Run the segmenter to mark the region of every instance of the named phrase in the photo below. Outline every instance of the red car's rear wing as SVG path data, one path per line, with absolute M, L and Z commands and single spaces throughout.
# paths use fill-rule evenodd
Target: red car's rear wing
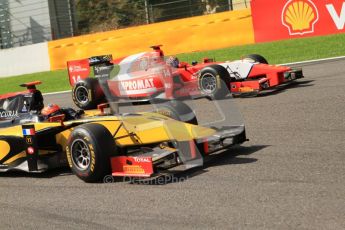
M 112 55 L 103 55 L 101 56 L 96 56 L 84 59 L 78 60 L 68 61 L 67 64 L 69 79 L 70 85 L 72 86 L 82 79 L 85 79 L 89 77 L 91 72 L 91 68 L 89 67 L 93 67 L 103 65 L 112 65 L 113 61 L 112 59 Z

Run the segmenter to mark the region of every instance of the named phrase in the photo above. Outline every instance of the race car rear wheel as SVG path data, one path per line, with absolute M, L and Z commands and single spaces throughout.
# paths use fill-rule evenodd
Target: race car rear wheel
M 99 124 L 90 123 L 79 126 L 73 130 L 68 140 L 66 151 L 68 161 L 73 173 L 77 175 L 81 179 L 86 182 L 97 182 L 102 180 L 106 175 L 110 175 L 111 171 L 110 160 L 111 156 L 116 153 L 116 146 L 112 135 L 107 128 Z
M 258 54 L 252 54 L 245 56 L 244 60 L 245 59 L 247 59 L 251 61 L 263 64 L 268 64 L 268 61 L 262 56 Z
M 72 90 L 72 98 L 75 104 L 80 108 L 85 110 L 90 109 L 95 109 L 100 102 L 104 99 L 104 95 L 97 78 L 87 78 L 80 81 L 75 84 Z
M 198 81 L 201 93 L 215 99 L 220 99 L 225 97 L 229 92 L 228 86 L 230 83 L 230 78 L 229 74 L 226 69 L 222 66 L 218 65 L 210 65 L 212 66 L 208 66 L 201 70 Z
M 198 125 L 198 122 L 195 114 L 193 110 L 186 104 L 180 101 L 170 101 L 165 103 L 159 104 L 157 105 L 157 109 L 155 112 L 169 117 L 176 120 L 185 122 L 191 124 Z

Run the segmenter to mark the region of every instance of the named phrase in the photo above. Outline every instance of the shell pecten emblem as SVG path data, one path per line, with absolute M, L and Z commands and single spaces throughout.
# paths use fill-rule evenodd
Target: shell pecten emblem
M 282 24 L 288 28 L 290 35 L 301 35 L 314 32 L 314 27 L 319 18 L 318 10 L 314 3 L 310 0 L 289 0 L 285 5 L 282 12 Z

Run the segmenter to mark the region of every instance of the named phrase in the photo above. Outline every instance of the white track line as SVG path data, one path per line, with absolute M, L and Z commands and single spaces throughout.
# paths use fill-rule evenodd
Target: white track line
M 338 57 L 327 58 L 321 59 L 317 59 L 304 61 L 288 63 L 280 64 L 278 65 L 291 65 L 304 64 L 318 62 L 327 61 L 336 60 L 345 59 L 345 56 L 340 56 Z M 44 96 L 49 95 L 55 95 L 67 93 L 71 92 L 71 90 L 67 90 L 67 91 L 54 92 L 50 93 L 45 93 L 43 94 Z
M 71 92 L 71 90 L 69 90 L 65 91 L 54 92 L 48 93 L 43 93 L 43 96 L 50 95 L 55 95 L 67 93 Z
M 317 59 L 304 61 L 296 62 L 289 63 L 279 64 L 280 65 L 289 65 L 304 64 L 318 62 L 327 61 L 336 60 L 345 59 L 345 56 L 341 56 L 337 57 L 327 58 L 321 59 Z

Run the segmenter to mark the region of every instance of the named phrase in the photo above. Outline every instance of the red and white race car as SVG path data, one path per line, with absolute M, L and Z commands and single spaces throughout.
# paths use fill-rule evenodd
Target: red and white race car
M 204 58 L 201 63 L 193 62 L 191 65 L 185 62 L 181 62 L 175 57 L 171 57 L 165 58 L 160 46 L 152 46 L 153 50 L 118 59 L 113 60 L 111 55 L 98 56 L 80 60 L 76 60 L 67 62 L 70 83 L 73 88 L 72 93 L 73 99 L 76 105 L 83 109 L 90 109 L 94 108 L 103 101 L 106 95 L 111 95 L 110 100 L 118 99 L 145 100 L 152 98 L 172 99 L 173 98 L 208 96 L 212 98 L 221 98 L 230 94 L 257 94 L 261 91 L 269 89 L 303 77 L 303 73 L 301 69 L 294 69 L 285 66 L 269 65 L 265 58 L 256 54 L 249 55 L 240 60 L 225 62 L 214 62 L 212 59 Z M 95 77 L 91 77 L 91 67 L 93 67 Z

